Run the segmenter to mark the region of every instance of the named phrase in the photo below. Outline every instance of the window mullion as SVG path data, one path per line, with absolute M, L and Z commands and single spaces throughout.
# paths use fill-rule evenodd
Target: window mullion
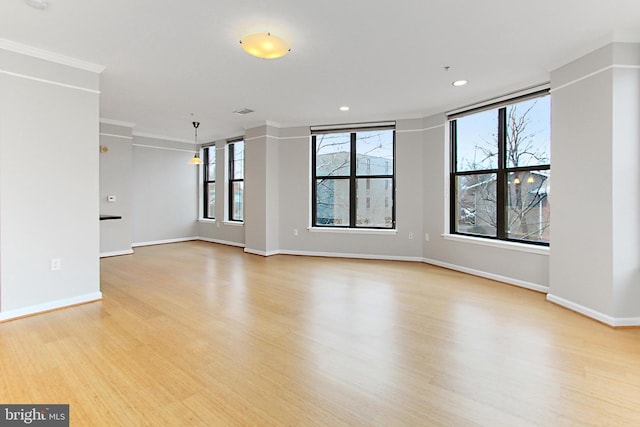
M 229 170 L 228 191 L 228 210 L 227 215 L 229 220 L 233 220 L 233 189 L 234 167 L 234 148 L 233 144 L 228 144 L 227 149 L 229 165 L 228 170 Z
M 350 198 L 350 227 L 352 228 L 356 227 L 357 204 L 356 173 L 357 162 L 356 155 L 356 133 L 354 132 L 350 134 L 350 184 L 349 188 Z
M 506 160 L 506 140 L 507 134 L 506 111 L 506 106 L 498 110 L 498 164 L 496 196 L 496 219 L 497 223 L 496 234 L 499 239 L 506 239 L 507 235 L 506 224 L 506 214 L 507 186 L 506 187 L 507 176 L 505 170 L 507 165 Z
M 456 120 L 450 120 L 450 148 L 451 152 L 450 163 L 450 210 L 449 215 L 450 225 L 450 231 L 452 234 L 457 232 L 457 217 L 456 213 L 457 209 L 457 198 L 458 196 L 456 186 L 457 160 L 457 124 Z
M 204 147 L 203 159 L 204 157 L 203 179 L 202 198 L 203 196 L 202 213 L 202 218 L 208 218 L 208 205 L 209 201 L 208 192 L 208 182 L 207 184 L 209 173 L 209 149 Z
M 316 153 L 316 148 L 317 142 L 316 135 L 312 135 L 312 143 L 311 147 L 312 151 L 312 166 L 311 164 L 312 172 L 312 223 L 311 221 L 312 226 L 317 226 L 317 212 L 318 208 L 317 203 L 317 169 L 316 171 L 317 164 Z
M 205 217 L 209 217 L 208 207 L 209 205 L 209 184 L 205 185 L 203 190 L 206 203 L 204 207 L 205 213 Z M 206 166 L 205 173 L 205 180 L 209 180 L 210 156 L 210 151 L 212 148 L 208 147 L 205 151 L 206 153 L 206 158 L 205 162 Z M 213 150 L 216 150 L 214 145 Z M 215 180 L 214 185 L 215 187 Z M 214 216 L 215 218 L 215 211 Z
M 393 153 L 392 174 L 391 178 L 392 186 L 392 210 L 391 214 L 392 218 L 392 227 L 395 228 L 396 226 L 396 178 L 395 180 L 396 172 L 396 132 L 394 128 L 393 135 Z

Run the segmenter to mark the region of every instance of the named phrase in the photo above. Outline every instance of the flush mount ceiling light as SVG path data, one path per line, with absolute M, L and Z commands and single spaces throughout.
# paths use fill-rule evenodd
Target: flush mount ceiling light
M 264 59 L 272 59 L 279 58 L 287 54 L 291 50 L 285 40 L 268 32 L 266 33 L 254 33 L 247 35 L 240 40 L 240 43 L 243 49 L 248 53 L 256 57 Z
M 195 132 L 195 152 L 194 156 L 189 162 L 190 164 L 195 165 L 200 165 L 203 163 L 199 155 L 199 152 L 197 144 L 197 130 L 200 124 L 199 122 L 192 122 Z
M 41 9 L 43 10 L 47 8 L 50 4 L 51 3 L 47 0 L 25 0 L 25 3 L 30 6 L 37 9 Z
M 349 111 L 350 109 L 350 107 L 348 106 L 343 106 L 339 107 L 339 110 L 342 111 Z
M 466 80 L 457 80 L 452 83 L 452 85 L 458 87 L 466 85 L 469 82 Z

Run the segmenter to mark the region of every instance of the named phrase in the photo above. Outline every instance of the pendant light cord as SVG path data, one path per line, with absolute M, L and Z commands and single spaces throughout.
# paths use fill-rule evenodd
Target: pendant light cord
M 197 130 L 200 124 L 199 122 L 195 122 L 195 121 L 191 123 L 193 124 L 195 131 L 195 143 L 197 147 Z

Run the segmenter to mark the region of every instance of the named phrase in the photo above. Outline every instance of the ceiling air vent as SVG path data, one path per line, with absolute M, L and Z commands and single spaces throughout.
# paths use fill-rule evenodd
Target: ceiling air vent
M 49 3 L 51 3 L 47 0 L 25 0 L 25 3 L 30 6 L 34 8 L 41 9 L 45 9 L 49 7 Z
M 254 112 L 254 110 L 247 108 L 244 108 L 240 109 L 233 111 L 234 114 L 243 115 L 249 114 L 253 112 Z

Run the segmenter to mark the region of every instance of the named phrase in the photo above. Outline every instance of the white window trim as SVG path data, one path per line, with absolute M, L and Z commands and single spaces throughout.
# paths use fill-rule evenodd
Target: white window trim
M 497 240 L 481 237 L 477 237 L 455 234 L 450 234 L 446 233 L 441 236 L 446 240 L 464 243 L 469 243 L 484 246 L 494 247 L 503 249 L 512 250 L 536 254 L 548 256 L 550 253 L 550 247 L 546 246 L 524 243 L 501 240 Z
M 319 233 L 337 233 L 348 234 L 381 235 L 398 235 L 397 229 L 383 229 L 365 228 L 361 229 L 357 228 L 348 228 L 326 227 L 313 227 L 311 226 L 306 229 L 310 232 Z

